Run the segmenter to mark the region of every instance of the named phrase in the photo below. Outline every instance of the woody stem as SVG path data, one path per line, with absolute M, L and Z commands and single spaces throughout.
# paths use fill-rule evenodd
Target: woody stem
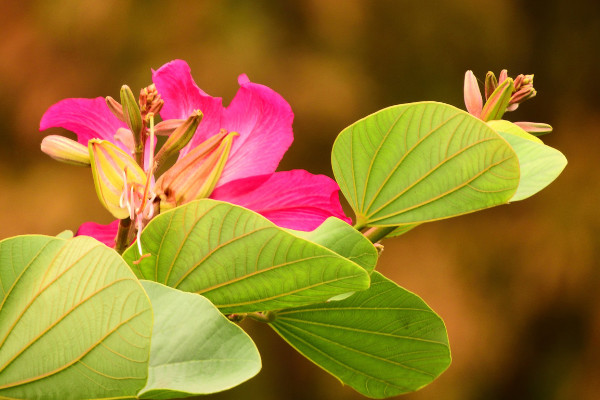
M 120 254 L 122 254 L 128 246 L 130 242 L 129 239 L 131 229 L 133 225 L 131 219 L 129 217 L 120 220 L 119 223 L 117 235 L 115 241 L 115 250 Z

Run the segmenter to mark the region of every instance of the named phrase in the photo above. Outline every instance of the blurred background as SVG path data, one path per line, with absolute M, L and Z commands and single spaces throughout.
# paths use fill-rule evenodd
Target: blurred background
M 496 1 L 462 0 L 411 1 L 327 0 L 285 1 L 187 1 L 81 0 L 15 1 L 0 1 L 0 138 L 0 238 L 26 233 L 55 234 L 65 229 L 75 230 L 84 221 L 110 222 L 111 216 L 98 204 L 89 170 L 56 163 L 38 150 L 44 135 L 66 133 L 58 129 L 39 133 L 39 120 L 46 109 L 62 98 L 116 96 L 121 85 L 126 83 L 136 90 L 150 83 L 152 70 L 177 57 L 188 61 L 198 86 L 228 103 L 237 90 L 237 76 L 241 73 L 276 90 L 293 106 L 295 142 L 279 166 L 281 170 L 299 168 L 332 176 L 329 151 L 337 133 L 356 120 L 385 107 L 405 102 L 436 100 L 464 108 L 462 90 L 464 72 L 471 68 L 481 80 L 487 71 L 508 68 L 509 74 L 534 73 L 538 97 L 506 116 L 510 119 L 548 122 L 556 131 L 543 140 L 562 151 L 570 161 L 564 173 L 548 189 L 525 201 L 437 223 L 426 224 L 397 239 L 386 242 L 379 270 L 406 288 L 419 294 L 446 322 L 453 353 L 453 364 L 438 380 L 420 391 L 400 398 L 408 400 L 598 399 L 600 388 L 600 184 L 598 164 L 600 116 L 598 66 L 600 62 L 600 11 L 595 0 Z M 266 326 L 250 321 L 246 325 L 263 356 L 263 370 L 257 377 L 231 391 L 207 397 L 213 399 L 359 399 L 363 398 L 300 356 Z

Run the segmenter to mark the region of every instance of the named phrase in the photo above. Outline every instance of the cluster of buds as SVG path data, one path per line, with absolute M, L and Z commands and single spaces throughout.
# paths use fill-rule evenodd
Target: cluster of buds
M 472 71 L 467 71 L 465 75 L 464 86 L 464 98 L 467 111 L 471 114 L 485 121 L 496 120 L 501 119 L 506 112 L 512 111 L 516 110 L 521 103 L 536 96 L 537 93 L 533 86 L 534 74 L 528 75 L 520 74 L 514 80 L 508 76 L 507 70 L 503 69 L 497 79 L 494 73 L 490 71 L 486 74 L 484 86 L 485 104 L 476 78 Z M 550 125 L 541 123 L 525 122 L 514 122 L 528 132 L 537 135 L 548 133 L 552 130 Z
M 136 228 L 121 236 L 127 237 L 125 244 L 130 243 L 137 231 L 138 237 L 145 224 L 157 213 L 194 200 L 210 196 L 224 169 L 236 132 L 221 131 L 191 150 L 170 168 L 155 182 L 154 175 L 160 165 L 185 147 L 193 137 L 203 117 L 201 110 L 196 110 L 186 119 L 171 119 L 154 124 L 155 115 L 160 111 L 164 103 L 154 85 L 142 89 L 137 103 L 129 87 L 125 85 L 120 89 L 120 102 L 106 96 L 106 104 L 116 118 L 125 123 L 128 128 L 119 128 L 115 133 L 112 141 L 97 139 L 88 140 L 87 146 L 62 136 L 51 135 L 42 140 L 42 151 L 59 161 L 82 166 L 91 166 L 97 194 L 100 201 L 111 214 L 123 222 L 122 226 Z M 169 136 L 155 155 L 156 135 Z

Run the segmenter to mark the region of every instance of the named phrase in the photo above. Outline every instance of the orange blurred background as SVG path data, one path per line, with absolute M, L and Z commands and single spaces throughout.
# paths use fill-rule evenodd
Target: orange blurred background
M 126 83 L 136 90 L 150 83 L 150 71 L 177 57 L 188 61 L 198 86 L 228 103 L 237 89 L 237 76 L 242 72 L 286 97 L 295 112 L 295 142 L 280 165 L 281 170 L 299 168 L 332 176 L 328 153 L 337 133 L 352 122 L 388 105 L 432 99 L 462 107 L 463 72 L 470 68 L 482 79 L 486 71 L 507 68 L 510 75 L 534 72 L 537 97 L 506 118 L 547 122 L 556 128 L 544 141 L 564 152 L 570 162 L 563 174 L 545 191 L 526 201 L 420 227 L 399 238 L 387 241 L 379 269 L 407 289 L 419 294 L 446 322 L 453 352 L 453 364 L 439 379 L 421 391 L 401 397 L 408 400 L 598 399 L 600 386 L 600 227 L 598 162 L 600 113 L 599 109 L 600 11 L 595 0 L 498 1 L 454 0 L 422 1 L 317 0 L 295 1 L 190 1 L 78 0 L 0 1 L 0 117 L 3 122 L 0 151 L 0 238 L 26 233 L 55 234 L 90 220 L 107 223 L 112 217 L 98 204 L 89 170 L 56 163 L 38 150 L 42 136 L 63 130 L 38 131 L 40 117 L 49 106 L 66 97 L 118 96 L 120 86 Z M 359 395 L 297 354 L 265 325 L 249 322 L 244 325 L 255 339 L 263 358 L 263 370 L 257 377 L 231 391 L 207 397 L 217 399 L 362 399 Z

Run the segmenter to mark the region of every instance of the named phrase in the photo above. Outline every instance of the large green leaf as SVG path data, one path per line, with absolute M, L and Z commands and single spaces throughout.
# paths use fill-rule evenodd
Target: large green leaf
M 330 217 L 314 230 L 309 232 L 288 230 L 298 236 L 324 246 L 342 256 L 352 261 L 361 266 L 371 274 L 376 265 L 378 257 L 377 249 L 374 246 L 364 235 L 343 221 L 334 217 Z
M 395 226 L 425 222 L 459 215 L 505 203 L 514 195 L 519 182 L 519 166 L 516 154 L 504 139 L 482 121 L 454 107 L 445 104 L 430 102 L 423 102 L 390 107 L 375 113 L 351 125 L 340 134 L 334 144 L 332 156 L 333 171 L 343 193 L 356 213 L 356 223 L 359 228 L 366 226 Z
M 215 200 L 203 199 L 185 205 L 159 215 L 148 224 L 141 236 L 141 244 L 145 254 L 141 259 L 136 245 L 132 246 L 123 255 L 139 278 L 155 281 L 180 290 L 202 294 L 225 313 L 245 312 L 274 310 L 320 302 L 343 293 L 367 289 L 370 281 L 368 273 L 357 264 L 320 245 L 305 240 L 275 225 L 262 216 L 244 208 Z
M 431 382 L 447 368 L 451 361 L 447 335 L 443 321 L 418 297 L 395 284 L 378 273 L 373 272 L 371 288 L 344 300 L 280 311 L 271 325 L 286 341 L 310 360 L 359 392 L 373 398 L 383 398 L 417 390 Z
M 67 399 L 132 398 L 146 383 L 152 324 L 152 313 L 149 300 L 139 282 L 116 252 L 91 238 L 83 236 L 68 240 L 42 236 L 22 236 L 0 241 L 0 398 L 39 399 Z
M 521 175 L 520 183 L 516 192 L 510 201 L 516 201 L 525 199 L 535 194 L 543 189 L 556 179 L 567 165 L 567 159 L 561 152 L 551 147 L 546 145 L 538 138 L 528 133 L 516 125 L 508 121 L 502 120 L 488 121 L 488 124 L 510 143 L 517 155 L 520 163 Z
M 257 374 L 261 367 L 261 360 L 257 349 L 250 337 L 238 326 L 221 314 L 218 309 L 205 298 L 196 294 L 179 291 L 151 281 L 141 281 L 151 301 L 154 312 L 154 322 L 147 384 L 137 396 L 146 399 L 166 399 L 184 397 L 201 394 L 207 394 L 225 390 L 244 382 Z

